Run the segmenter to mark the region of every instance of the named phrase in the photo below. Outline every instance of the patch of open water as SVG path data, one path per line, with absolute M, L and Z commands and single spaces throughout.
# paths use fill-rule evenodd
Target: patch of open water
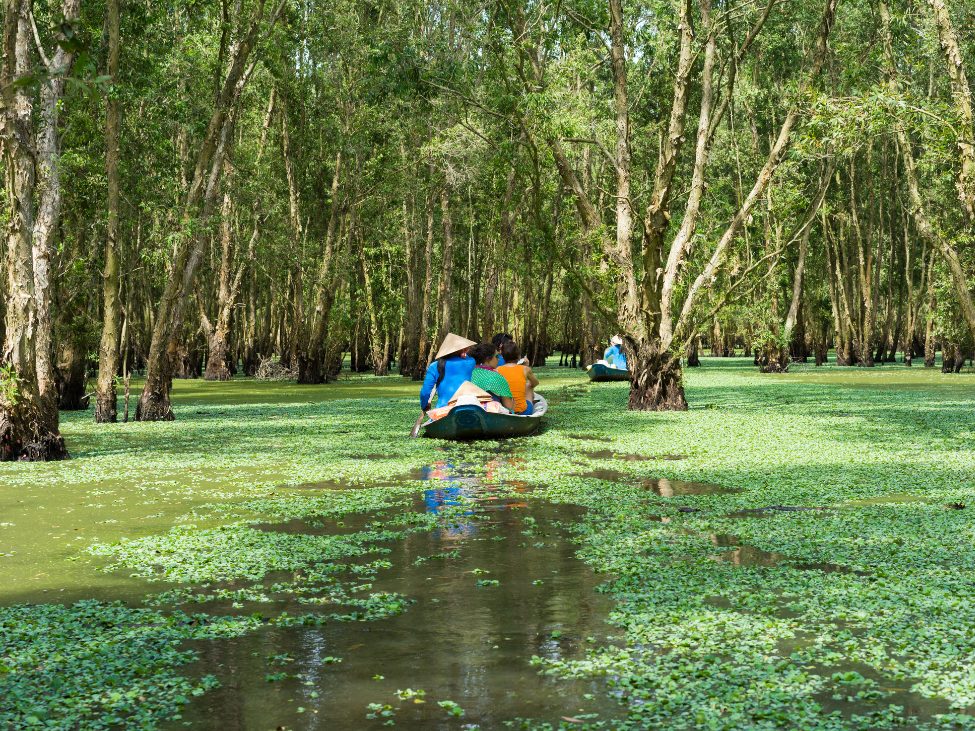
M 164 726 L 169 731 L 191 728 L 219 731 L 266 731 L 270 729 L 379 729 L 387 719 L 405 729 L 507 728 L 503 722 L 522 717 L 557 724 L 561 718 L 592 714 L 602 721 L 624 715 L 602 680 L 556 680 L 541 674 L 529 662 L 533 654 L 550 659 L 583 659 L 587 647 L 620 643 L 620 631 L 605 622 L 613 604 L 609 596 L 592 591 L 604 581 L 577 557 L 566 533 L 554 523 L 577 521 L 583 509 L 531 499 L 526 486 L 505 484 L 505 494 L 483 482 L 484 472 L 457 468 L 445 462 L 430 466 L 422 473 L 432 486 L 415 497 L 415 510 L 438 513 L 448 506 L 467 505 L 467 509 L 428 532 L 410 533 L 402 540 L 384 543 L 394 568 L 379 571 L 369 592 L 400 592 L 413 600 L 402 614 L 368 622 L 330 622 L 322 627 L 268 627 L 235 639 L 195 643 L 202 659 L 187 668 L 197 675 L 214 674 L 223 685 L 191 703 L 181 719 Z M 321 523 L 329 533 L 363 529 L 373 516 L 355 515 Z M 274 607 L 298 615 L 315 609 L 289 600 Z M 302 520 L 263 528 L 312 532 Z M 439 701 L 452 701 L 465 711 L 460 718 L 451 717 Z M 368 720 L 369 704 L 377 704 L 392 715 Z M 424 690 L 423 703 L 396 694 L 407 689 Z M 285 665 L 269 665 L 267 657 L 288 654 Z M 267 676 L 277 673 L 298 676 L 268 682 Z M 457 556 L 416 562 L 417 558 L 444 554 Z M 330 614 L 335 605 L 320 610 Z

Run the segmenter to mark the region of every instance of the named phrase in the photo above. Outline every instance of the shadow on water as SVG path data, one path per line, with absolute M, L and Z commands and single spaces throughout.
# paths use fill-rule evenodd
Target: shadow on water
M 736 566 L 747 568 L 768 567 L 783 564 L 788 564 L 790 568 L 797 570 L 819 571 L 827 573 L 855 574 L 859 576 L 865 576 L 869 572 L 855 571 L 848 567 L 832 563 L 818 562 L 801 562 L 781 553 L 763 550 L 756 547 L 743 544 L 739 537 L 728 534 L 711 535 L 712 543 L 719 548 L 729 549 L 708 557 L 718 563 L 730 563 Z
M 645 455 L 620 453 L 610 449 L 602 449 L 604 450 L 586 451 L 580 453 L 591 459 L 611 459 L 634 462 L 635 461 L 655 461 L 659 460 L 672 461 L 686 459 L 687 455 L 670 454 L 649 456 Z
M 741 493 L 743 490 L 736 488 L 729 488 L 716 484 L 685 481 L 662 478 L 642 478 L 616 470 L 599 468 L 579 473 L 572 473 L 573 476 L 635 485 L 643 489 L 648 490 L 659 496 L 666 497 Z
M 566 434 L 567 437 L 573 439 L 587 441 L 596 441 L 606 443 L 610 443 L 614 440 L 606 437 L 601 437 L 593 435 L 577 434 Z
M 432 531 L 408 533 L 403 540 L 384 543 L 392 552 L 384 556 L 394 567 L 378 572 L 369 592 L 400 592 L 413 601 L 402 614 L 372 621 L 336 622 L 313 628 L 268 627 L 236 639 L 195 644 L 202 660 L 192 666 L 199 675 L 214 674 L 223 685 L 191 703 L 180 720 L 166 724 L 168 731 L 190 727 L 215 731 L 266 731 L 270 729 L 380 729 L 388 719 L 405 729 L 507 729 L 505 722 L 520 717 L 558 724 L 561 716 L 597 715 L 606 721 L 621 711 L 601 680 L 554 680 L 529 663 L 533 655 L 551 659 L 584 659 L 586 648 L 618 643 L 618 631 L 605 621 L 613 605 L 608 597 L 592 590 L 604 580 L 574 555 L 576 550 L 557 523 L 578 520 L 581 508 L 531 499 L 528 486 L 515 483 L 490 485 L 491 464 L 476 469 L 439 462 L 416 475 L 431 485 L 414 499 L 416 511 L 449 514 Z M 341 529 L 359 529 L 375 518 L 361 514 L 342 518 Z M 465 712 L 457 719 L 438 703 L 453 702 Z M 423 697 L 401 698 L 396 692 L 424 690 Z M 379 718 L 367 719 L 370 703 L 380 705 Z M 318 522 L 328 532 L 340 532 L 335 521 Z M 285 655 L 284 665 L 270 665 L 267 657 Z M 278 526 L 285 531 L 301 530 L 299 521 Z M 277 673 L 296 676 L 269 682 L 266 676 Z M 294 613 L 310 612 L 310 605 L 294 605 Z M 290 602 L 278 606 L 292 611 Z
M 666 497 L 674 496 L 693 495 L 730 494 L 743 492 L 743 490 L 735 488 L 727 488 L 717 484 L 690 482 L 661 478 L 659 479 L 648 479 L 640 480 L 639 484 L 642 488 L 647 489 L 658 495 Z

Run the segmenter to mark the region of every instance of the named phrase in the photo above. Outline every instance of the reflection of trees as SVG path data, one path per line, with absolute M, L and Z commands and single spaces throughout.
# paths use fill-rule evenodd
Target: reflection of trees
M 452 629 L 456 645 L 447 664 L 457 689 L 467 696 L 486 696 L 491 689 L 496 692 L 500 671 L 509 683 L 521 684 L 521 676 L 535 674 L 526 663 L 532 654 L 555 659 L 574 649 L 574 637 L 595 631 L 605 613 L 605 600 L 593 591 L 599 580 L 575 555 L 575 548 L 549 520 L 569 521 L 580 511 L 569 506 L 539 505 L 494 495 L 494 487 L 476 478 L 452 476 L 437 470 L 455 485 L 462 480 L 466 496 L 478 500 L 480 507 L 473 508 L 471 513 L 490 513 L 505 541 L 490 540 L 496 532 L 479 530 L 489 522 L 469 518 L 470 531 L 452 534 L 445 531 L 427 536 L 429 553 L 437 553 L 445 539 L 464 546 L 463 559 L 448 561 L 442 573 L 449 581 L 440 585 L 442 601 L 438 604 L 460 619 Z M 489 570 L 483 578 L 499 580 L 499 586 L 477 589 L 475 579 L 464 566 Z M 503 642 L 510 651 L 512 642 L 519 643 L 517 654 L 480 651 Z M 506 482 L 504 488 L 526 493 L 530 488 L 525 482 Z M 533 527 L 521 521 L 528 511 L 537 520 Z M 431 567 L 409 567 L 408 573 L 428 573 Z M 491 461 L 486 477 L 492 478 L 500 465 Z M 567 637 L 551 638 L 554 630 L 559 630 Z M 458 647 L 470 648 L 468 653 L 457 654 Z M 533 586 L 534 579 L 542 579 L 546 584 Z M 531 545 L 536 543 L 545 543 L 541 549 Z
M 193 670 L 218 676 L 224 685 L 191 704 L 196 724 L 215 731 L 235 731 L 278 726 L 280 712 L 299 703 L 319 709 L 319 715 L 302 717 L 308 728 L 355 728 L 363 722 L 366 704 L 383 700 L 388 688 L 371 679 L 379 673 L 396 683 L 460 702 L 469 719 L 491 727 L 518 714 L 511 711 L 531 699 L 528 712 L 550 713 L 560 698 L 593 691 L 592 682 L 564 683 L 539 676 L 529 662 L 533 654 L 549 658 L 576 656 L 578 638 L 604 633 L 610 599 L 593 591 L 603 581 L 575 556 L 576 547 L 550 521 L 570 522 L 582 512 L 578 507 L 544 504 L 519 496 L 502 495 L 480 475 L 458 475 L 444 463 L 430 486 L 456 485 L 477 501 L 466 515 L 445 516 L 447 523 L 465 524 L 465 530 L 452 532 L 447 528 L 405 533 L 402 539 L 382 544 L 395 568 L 380 572 L 370 592 L 397 591 L 415 600 L 402 614 L 367 623 L 330 621 L 324 628 L 267 628 L 237 639 L 201 644 L 206 659 Z M 299 673 L 315 684 L 303 691 L 296 680 L 265 683 L 267 672 Z M 430 704 L 402 709 L 396 720 L 406 721 L 408 712 L 428 723 L 424 714 L 441 710 Z M 267 656 L 291 652 L 295 662 L 268 667 Z M 460 547 L 460 557 L 413 562 L 419 557 L 443 554 Z M 343 520 L 351 529 L 372 516 L 347 516 Z M 524 483 L 505 483 L 505 490 L 529 491 Z M 477 580 L 499 580 L 499 586 L 476 588 Z M 326 655 L 344 658 L 341 664 L 323 665 Z M 418 498 L 414 510 L 430 510 L 429 502 Z M 295 605 L 295 612 L 317 611 L 310 605 Z M 314 690 L 320 694 L 314 702 L 301 694 Z M 533 528 L 522 520 L 529 515 L 537 520 Z M 490 572 L 482 575 L 471 573 L 476 567 Z M 430 715 L 428 728 L 440 728 Z M 325 613 L 342 609 L 334 607 L 320 608 Z M 344 530 L 330 525 L 329 532 Z
M 765 551 L 752 546 L 742 545 L 739 538 L 729 535 L 711 535 L 712 544 L 718 547 L 738 547 L 730 551 L 723 551 L 713 557 L 722 562 L 729 562 L 736 566 L 743 567 L 771 566 L 786 560 L 788 556 L 775 552 Z

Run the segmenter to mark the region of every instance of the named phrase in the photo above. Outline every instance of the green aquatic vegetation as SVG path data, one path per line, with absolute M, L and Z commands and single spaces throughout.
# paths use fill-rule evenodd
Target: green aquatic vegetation
M 459 549 L 455 549 L 451 551 L 427 556 L 418 556 L 412 565 L 420 565 L 426 561 L 441 560 L 455 559 L 459 557 L 460 553 Z
M 439 701 L 437 705 L 446 710 L 449 715 L 457 717 L 463 716 L 465 712 L 457 703 L 449 700 Z
M 137 575 L 150 581 L 165 580 L 187 582 L 226 580 L 238 578 L 259 580 L 272 571 L 298 571 L 314 565 L 371 552 L 385 552 L 389 550 L 367 544 L 372 541 L 387 541 L 402 538 L 402 533 L 390 531 L 364 531 L 348 536 L 320 536 L 280 533 L 253 529 L 244 524 L 231 524 L 214 529 L 198 530 L 191 526 L 176 526 L 166 534 L 91 546 L 88 551 L 96 555 L 115 555 L 117 562 L 101 569 L 108 572 L 125 567 L 135 569 Z
M 408 688 L 405 690 L 397 690 L 395 694 L 399 698 L 405 700 L 413 699 L 415 702 L 420 703 L 425 702 L 421 700 L 425 695 L 425 691 L 421 689 L 415 690 Z
M 380 718 L 389 718 L 395 715 L 395 712 L 390 704 L 369 703 L 367 707 L 370 712 L 366 714 L 366 718 L 370 720 Z
M 162 719 L 179 717 L 179 710 L 192 699 L 218 684 L 212 676 L 190 681 L 177 675 L 175 669 L 197 659 L 196 652 L 177 648 L 181 641 L 237 636 L 257 626 L 256 619 L 232 617 L 212 618 L 176 613 L 165 615 L 147 609 L 129 609 L 118 603 L 111 604 L 89 601 L 67 607 L 55 605 L 19 605 L 0 609 L 0 694 L 5 700 L 0 706 L 0 728 L 22 729 L 42 728 L 66 731 L 108 729 L 124 724 L 125 728 L 153 728 Z
M 556 404 L 543 432 L 515 444 L 448 445 L 404 436 L 416 407 L 409 401 L 333 401 L 322 404 L 248 404 L 180 406 L 172 424 L 123 424 L 109 430 L 88 423 L 89 415 L 65 415 L 64 430 L 76 460 L 65 464 L 8 466 L 5 489 L 30 502 L 5 516 L 3 562 L 26 587 L 52 588 L 65 579 L 91 581 L 92 568 L 57 545 L 65 531 L 84 527 L 84 543 L 116 557 L 105 581 L 121 582 L 126 572 L 142 594 L 145 580 L 165 577 L 187 583 L 150 598 L 151 603 L 230 601 L 246 626 L 308 626 L 409 612 L 408 597 L 366 589 L 377 571 L 400 570 L 383 556 L 362 566 L 347 562 L 407 533 L 472 523 L 465 504 L 434 514 L 412 512 L 412 494 L 425 487 L 413 470 L 423 465 L 473 463 L 483 484 L 510 481 L 503 494 L 522 500 L 514 485 L 534 488 L 533 496 L 586 507 L 571 528 L 580 554 L 606 580 L 599 589 L 617 600 L 612 621 L 622 629 L 623 647 L 593 645 L 582 661 L 531 660 L 552 677 L 596 678 L 608 683 L 621 702 L 619 728 L 730 728 L 887 729 L 903 724 L 906 700 L 891 688 L 911 690 L 934 699 L 920 728 L 975 728 L 967 707 L 975 704 L 973 613 L 975 432 L 968 423 L 975 391 L 956 384 L 951 390 L 838 388 L 836 384 L 757 376 L 743 361 L 705 359 L 705 367 L 685 374 L 691 411 L 681 414 L 624 412 L 625 388 L 615 384 L 585 385 L 574 402 Z M 245 616 L 289 595 L 308 606 L 337 604 L 335 614 Z M 369 511 L 387 512 L 380 528 L 320 540 L 319 531 Z M 682 455 L 683 459 L 632 460 L 583 454 L 585 445 L 569 433 L 609 439 L 614 455 Z M 306 520 L 298 539 L 249 527 L 256 522 Z M 220 586 L 224 580 L 262 581 L 273 571 L 299 572 L 300 578 L 268 585 Z M 740 511 L 776 505 L 827 510 L 736 515 Z M 741 491 L 697 493 L 677 481 L 707 483 Z M 49 524 L 50 538 L 32 544 L 28 528 Z M 28 584 L 38 565 L 64 569 Z M 883 382 L 892 368 L 851 375 Z M 611 728 L 608 721 L 585 720 L 565 727 Z M 525 520 L 527 534 L 539 537 L 547 527 Z

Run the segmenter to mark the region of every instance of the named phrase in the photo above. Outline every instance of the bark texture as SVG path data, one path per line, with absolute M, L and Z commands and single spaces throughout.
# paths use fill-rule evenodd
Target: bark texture
M 119 164 L 120 116 L 119 100 L 115 94 L 108 94 L 106 98 L 106 120 L 105 124 L 107 199 L 108 207 L 102 288 L 103 308 L 102 332 L 99 349 L 99 363 L 94 418 L 97 423 L 113 423 L 117 421 L 117 395 L 115 379 L 119 369 L 119 331 L 121 315 L 120 296 L 119 218 L 120 212 Z M 107 0 L 106 17 L 109 40 L 108 59 L 106 73 L 114 80 L 119 70 L 120 57 L 119 0 Z
M 69 456 L 59 430 L 50 336 L 48 239 L 36 237 L 41 231 L 35 230 L 34 201 L 37 194 L 37 162 L 56 163 L 56 159 L 45 159 L 38 145 L 35 135 L 32 101 L 29 86 L 13 86 L 14 81 L 33 72 L 30 3 L 25 0 L 4 0 L 2 67 L 0 71 L 0 138 L 3 148 L 7 195 L 6 254 L 7 301 L 2 359 L 6 366 L 0 374 L 0 461 L 20 460 L 39 461 L 65 459 Z M 56 144 L 56 126 L 44 130 L 52 135 L 43 145 Z M 42 177 L 57 173 L 55 168 L 42 172 Z M 59 187 L 56 200 L 48 203 L 60 205 Z

